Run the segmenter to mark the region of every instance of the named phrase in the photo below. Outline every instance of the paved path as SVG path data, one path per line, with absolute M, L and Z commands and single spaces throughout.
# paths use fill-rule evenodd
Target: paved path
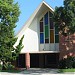
M 19 73 L 12 73 L 4 72 L 0 72 L 0 75 L 75 75 L 75 73 L 57 73 L 58 69 L 49 69 L 45 68 L 47 69 L 43 69 L 37 68 L 39 69 L 35 69 L 25 70 Z
M 19 74 L 13 73 L 15 74 L 11 73 L 1 73 L 0 75 L 75 75 L 75 74 L 51 74 L 47 73 L 45 74 L 43 73 L 39 74 L 35 73 L 31 74 Z

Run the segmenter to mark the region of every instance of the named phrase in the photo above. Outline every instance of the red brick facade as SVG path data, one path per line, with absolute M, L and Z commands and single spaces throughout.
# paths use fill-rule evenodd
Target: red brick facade
M 59 59 L 67 58 L 69 56 L 75 56 L 75 34 L 71 35 L 70 35 L 68 39 L 68 36 L 66 37 L 62 35 L 59 36 L 59 46 L 60 54 Z
M 29 69 L 30 67 L 30 55 L 31 54 L 27 53 L 25 55 L 26 67 L 26 69 Z

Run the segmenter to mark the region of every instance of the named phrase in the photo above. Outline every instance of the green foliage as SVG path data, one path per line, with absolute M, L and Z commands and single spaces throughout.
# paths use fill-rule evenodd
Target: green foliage
M 2 69 L 2 65 L 0 63 L 0 72 Z
M 72 67 L 75 68 L 75 56 L 73 59 L 73 63 Z
M 21 50 L 24 46 L 22 44 L 22 40 L 23 42 L 24 35 L 23 35 L 19 42 L 19 43 L 14 50 L 13 54 L 12 52 L 13 60 L 17 60 L 16 59 L 18 56 Z
M 75 27 L 74 29 L 75 25 L 75 0 L 64 0 L 64 6 L 63 7 L 61 6 L 62 7 L 57 7 L 55 8 L 54 17 L 53 17 L 55 22 L 55 26 L 57 26 L 59 30 L 63 35 L 68 34 L 73 34 L 75 31 Z
M 21 44 L 22 44 L 22 39 L 19 44 L 16 48 L 16 50 L 13 46 L 17 40 L 17 38 L 15 38 L 14 33 L 14 28 L 16 27 L 16 23 L 18 20 L 18 18 L 20 14 L 18 3 L 14 3 L 14 0 L 0 0 L 0 59 L 4 64 L 2 65 L 6 65 L 6 63 L 11 62 L 14 60 L 14 56 L 16 61 L 16 55 L 17 57 L 20 51 L 23 47 Z M 13 56 L 13 51 L 15 53 Z
M 59 68 L 64 69 L 68 69 L 68 68 L 72 69 L 70 68 L 75 68 L 75 57 L 70 56 L 67 58 L 65 58 L 61 60 L 59 64 Z
M 14 66 L 10 63 L 12 62 L 5 62 L 5 64 L 3 66 L 4 69 L 7 70 L 13 70 L 14 68 Z

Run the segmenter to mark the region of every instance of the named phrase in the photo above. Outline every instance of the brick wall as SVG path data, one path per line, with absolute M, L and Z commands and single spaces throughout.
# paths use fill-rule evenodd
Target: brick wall
M 30 54 L 28 53 L 25 54 L 26 64 L 26 69 L 29 69 L 30 67 Z
M 67 58 L 69 56 L 75 56 L 75 34 L 68 36 L 70 37 L 66 36 L 66 37 L 60 34 L 59 37 L 59 43 L 60 41 L 59 46 L 60 54 L 60 58 L 59 59 Z

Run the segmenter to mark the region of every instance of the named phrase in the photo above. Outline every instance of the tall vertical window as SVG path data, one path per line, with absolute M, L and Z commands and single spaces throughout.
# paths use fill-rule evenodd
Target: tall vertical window
M 44 42 L 44 26 L 42 25 L 44 25 L 43 21 L 43 17 L 40 21 L 40 43 L 43 44 Z
M 58 31 L 59 33 L 57 26 L 55 29 L 55 43 L 59 43 L 59 34 Z
M 40 43 L 44 43 L 44 33 L 40 33 Z
M 48 16 L 49 16 L 48 13 L 48 11 L 44 16 L 44 20 L 45 26 L 44 24 L 45 34 L 44 32 L 45 36 L 45 43 L 49 43 L 49 27 Z
M 49 20 L 50 32 L 50 43 L 54 43 L 54 23 L 52 17 L 53 15 L 50 11 L 49 14 Z
M 49 19 L 50 23 L 49 26 L 50 24 L 50 29 L 53 29 L 54 27 L 53 20 L 51 16 Z
M 49 43 L 59 43 L 59 38 L 58 29 L 56 28 L 54 28 L 54 24 L 52 16 L 53 16 L 53 15 L 50 11 L 46 13 L 43 17 L 42 19 L 41 17 L 40 24 L 40 44 Z
M 54 30 L 50 30 L 50 43 L 54 43 Z
M 43 32 L 43 22 L 40 22 L 40 32 Z
M 45 21 L 45 25 L 48 25 L 48 12 L 47 12 L 44 17 Z

